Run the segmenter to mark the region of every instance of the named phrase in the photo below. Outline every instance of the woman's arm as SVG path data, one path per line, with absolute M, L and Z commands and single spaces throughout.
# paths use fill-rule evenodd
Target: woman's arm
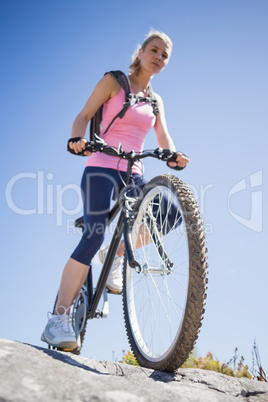
M 159 113 L 156 118 L 156 122 L 154 127 L 156 134 L 158 143 L 161 148 L 165 149 L 169 149 L 173 152 L 176 152 L 176 148 L 172 139 L 168 131 L 165 115 L 164 107 L 162 99 L 159 95 L 155 94 L 159 110 Z M 170 162 L 168 166 L 173 167 L 177 166 L 184 168 L 189 161 L 189 158 L 179 152 L 176 159 L 176 162 Z
M 110 74 L 106 74 L 98 83 L 95 88 L 85 105 L 81 112 L 77 116 L 74 121 L 72 129 L 71 138 L 81 137 L 81 141 L 69 142 L 69 147 L 76 153 L 81 152 L 85 147 L 87 140 L 83 138 L 85 136 L 86 128 L 88 123 L 97 111 L 102 104 L 114 96 L 118 93 L 120 89 L 120 85 L 116 81 Z M 90 153 L 85 150 L 85 155 L 90 155 Z

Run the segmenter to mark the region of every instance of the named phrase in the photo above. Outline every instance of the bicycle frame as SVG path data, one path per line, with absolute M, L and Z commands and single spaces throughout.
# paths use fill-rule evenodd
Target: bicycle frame
M 90 319 L 94 318 L 99 315 L 97 312 L 97 308 L 104 291 L 111 267 L 118 249 L 120 241 L 122 237 L 124 228 L 124 237 L 125 239 L 127 256 L 134 255 L 132 244 L 130 243 L 129 232 L 129 221 L 130 223 L 129 214 L 130 208 L 128 200 L 134 202 L 135 198 L 127 196 L 127 190 L 121 194 L 109 213 L 109 225 L 111 224 L 121 210 L 115 230 L 111 241 L 110 246 L 101 271 L 94 294 L 89 296 L 90 301 L 88 308 L 87 318 Z M 134 161 L 130 160 L 128 161 L 127 180 L 126 186 L 130 184 L 132 177 L 132 168 Z M 92 278 L 90 278 L 88 286 L 89 286 L 88 292 L 93 291 Z M 92 274 L 92 270 L 90 267 L 90 277 Z
M 124 234 L 125 248 L 128 262 L 131 267 L 141 271 L 139 264 L 135 258 L 135 253 L 130 234 L 130 229 L 134 216 L 132 207 L 137 198 L 132 193 L 130 197 L 126 194 L 131 191 L 127 188 L 133 182 L 132 169 L 135 161 L 148 157 L 148 156 L 166 161 L 170 160 L 174 153 L 168 150 L 163 150 L 159 148 L 153 151 L 146 151 L 138 155 L 133 151 L 126 153 L 122 150 L 121 143 L 117 150 L 111 147 L 107 147 L 107 145 L 102 139 L 95 135 L 95 141 L 87 142 L 86 150 L 93 152 L 99 151 L 117 157 L 121 157 L 128 160 L 126 188 L 119 196 L 116 202 L 109 213 L 109 226 L 121 210 L 119 218 L 111 241 L 109 249 L 100 274 L 96 287 L 95 292 L 93 292 L 92 275 L 92 271 L 91 266 L 87 280 L 88 288 L 88 307 L 87 318 L 90 319 L 100 316 L 100 314 L 97 310 L 98 305 L 103 294 L 112 264 L 119 246 L 123 234 Z M 166 260 L 165 250 L 161 245 L 161 240 L 159 236 L 155 240 L 159 246 L 159 251 Z M 172 266 L 171 261 L 168 266 Z

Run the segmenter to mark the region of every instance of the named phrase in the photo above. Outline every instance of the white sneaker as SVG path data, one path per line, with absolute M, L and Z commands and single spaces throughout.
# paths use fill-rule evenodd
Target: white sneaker
M 106 287 L 111 291 L 117 293 L 121 293 L 123 288 L 123 284 L 122 271 L 121 267 L 123 262 L 123 257 L 117 256 L 116 256 L 114 260 L 107 280 Z M 103 264 L 105 260 L 109 247 L 109 245 L 104 248 L 100 249 L 99 254 L 98 252 L 100 262 Z
M 64 349 L 68 349 L 72 350 L 77 348 L 77 341 L 73 331 L 69 316 L 65 313 L 61 315 L 60 314 L 52 315 L 47 324 L 44 331 L 41 336 L 41 340 L 47 343 L 52 346 Z

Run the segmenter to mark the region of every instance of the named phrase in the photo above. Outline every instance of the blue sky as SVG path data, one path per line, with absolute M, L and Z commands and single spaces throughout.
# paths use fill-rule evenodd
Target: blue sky
M 206 230 L 209 253 L 209 282 L 206 312 L 197 346 L 198 353 L 204 356 L 209 351 L 222 362 L 231 359 L 236 346 L 248 365 L 252 364 L 251 351 L 255 337 L 258 345 L 263 366 L 268 375 L 267 322 L 267 188 L 267 118 L 268 25 L 268 4 L 266 0 L 241 0 L 137 1 L 133 3 L 123 1 L 57 0 L 0 0 L 1 81 L 0 104 L 2 140 L 1 155 L 1 187 L 2 255 L 0 293 L 2 311 L 0 337 L 41 345 L 40 335 L 46 322 L 46 312 L 52 309 L 64 264 L 79 240 L 80 234 L 73 231 L 73 220 L 81 215 L 79 184 L 85 160 L 66 153 L 66 142 L 70 135 L 73 121 L 104 72 L 114 69 L 127 70 L 132 52 L 151 27 L 162 30 L 172 38 L 174 46 L 171 60 L 165 71 L 153 79 L 153 89 L 163 97 L 169 130 L 178 149 L 188 154 L 192 160 L 186 170 L 177 175 L 189 185 L 198 199 Z M 123 350 L 129 350 L 124 330 L 120 297 L 110 296 L 110 316 L 105 320 L 94 320 L 88 323 L 87 335 L 82 355 L 98 359 L 121 359 Z M 145 164 L 147 178 L 169 171 L 167 167 L 156 160 Z M 145 148 L 157 147 L 154 131 L 148 133 Z

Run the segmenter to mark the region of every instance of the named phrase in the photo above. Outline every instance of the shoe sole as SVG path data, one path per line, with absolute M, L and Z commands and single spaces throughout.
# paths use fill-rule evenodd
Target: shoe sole
M 78 346 L 76 342 L 68 341 L 64 341 L 57 344 L 52 342 L 47 338 L 46 337 L 43 332 L 41 339 L 41 340 L 49 345 L 53 347 L 64 349 L 73 350 L 77 348 Z
M 106 287 L 109 293 L 121 295 L 119 294 L 122 294 L 123 290 L 120 290 L 114 289 L 110 287 L 109 288 L 106 284 Z

